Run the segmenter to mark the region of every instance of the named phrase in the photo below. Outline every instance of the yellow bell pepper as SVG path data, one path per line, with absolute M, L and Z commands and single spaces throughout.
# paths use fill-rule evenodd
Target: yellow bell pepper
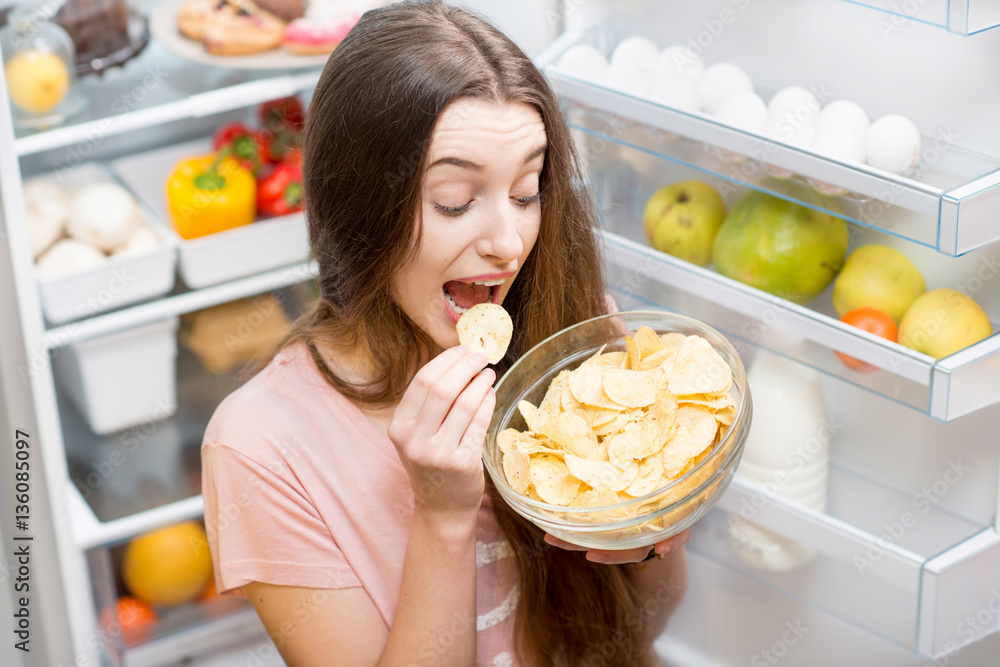
M 253 174 L 228 154 L 228 149 L 218 153 L 184 159 L 177 164 L 167 180 L 166 193 L 169 211 L 175 230 L 184 239 L 192 239 L 248 224 L 254 221 L 256 213 L 256 182 Z

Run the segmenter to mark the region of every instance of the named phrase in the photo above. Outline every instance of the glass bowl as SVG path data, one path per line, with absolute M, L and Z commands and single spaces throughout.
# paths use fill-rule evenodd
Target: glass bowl
M 496 386 L 496 407 L 484 445 L 483 457 L 486 468 L 502 498 L 520 515 L 554 536 L 581 547 L 607 550 L 628 549 L 654 544 L 689 527 L 710 509 L 729 485 L 740 460 L 750 427 L 752 408 L 743 364 L 734 347 L 716 330 L 692 318 L 661 311 L 629 311 L 590 319 L 556 333 L 527 352 L 505 373 Z M 550 504 L 519 493 L 508 484 L 502 465 L 502 454 L 497 441 L 498 434 L 508 427 L 528 430 L 516 405 L 524 399 L 538 406 L 554 376 L 563 369 L 574 369 L 605 345 L 605 352 L 626 350 L 625 335 L 632 335 L 644 324 L 660 335 L 673 332 L 704 337 L 732 369 L 733 381 L 730 393 L 736 405 L 732 422 L 712 450 L 685 474 L 651 493 L 612 505 L 593 507 L 568 507 Z

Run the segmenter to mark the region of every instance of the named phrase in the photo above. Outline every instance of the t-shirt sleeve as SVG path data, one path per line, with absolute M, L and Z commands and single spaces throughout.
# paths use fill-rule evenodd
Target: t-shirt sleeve
M 362 586 L 313 504 L 294 484 L 276 472 L 222 443 L 208 443 L 202 449 L 204 513 L 218 591 L 245 596 L 240 587 L 254 581 L 279 585 L 331 589 Z

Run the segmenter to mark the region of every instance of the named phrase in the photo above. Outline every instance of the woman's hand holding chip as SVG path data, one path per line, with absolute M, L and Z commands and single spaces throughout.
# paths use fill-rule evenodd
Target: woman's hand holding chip
M 436 519 L 475 519 L 484 494 L 485 482 L 481 458 L 482 445 L 493 413 L 495 398 L 492 388 L 496 375 L 492 369 L 486 369 L 487 359 L 483 352 L 473 353 L 462 345 L 444 351 L 419 370 L 405 392 L 388 426 L 387 433 L 397 450 L 411 482 L 417 510 Z

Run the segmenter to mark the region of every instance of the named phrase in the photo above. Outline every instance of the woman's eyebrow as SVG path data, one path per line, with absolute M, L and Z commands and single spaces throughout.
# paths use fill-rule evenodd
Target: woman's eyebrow
M 465 159 L 454 157 L 444 157 L 437 160 L 428 167 L 429 169 L 442 164 L 447 164 L 476 171 L 480 171 L 484 168 L 483 165 Z M 529 152 L 523 161 L 523 165 L 528 163 L 545 153 L 547 149 L 547 144 L 543 144 Z

